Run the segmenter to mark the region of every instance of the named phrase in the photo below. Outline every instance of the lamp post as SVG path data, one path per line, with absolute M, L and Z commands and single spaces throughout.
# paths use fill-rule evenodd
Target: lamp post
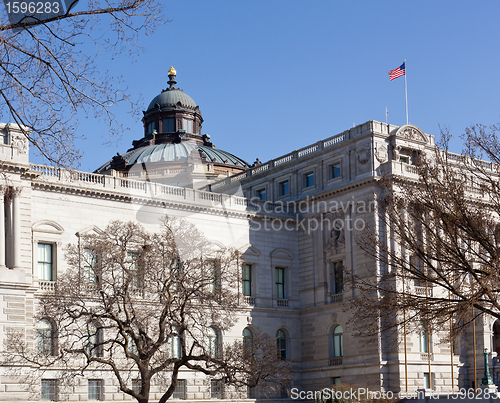
M 491 376 L 489 371 L 488 356 L 488 350 L 486 347 L 484 350 L 484 364 L 485 368 L 481 386 L 484 387 L 490 387 L 488 386 L 494 385 L 493 380 Z

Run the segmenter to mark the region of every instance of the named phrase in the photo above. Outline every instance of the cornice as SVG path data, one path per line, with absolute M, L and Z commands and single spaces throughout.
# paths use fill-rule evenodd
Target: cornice
M 6 173 L 14 173 L 22 175 L 24 179 L 24 177 L 29 177 L 35 175 L 35 177 L 39 174 L 33 173 L 31 172 L 29 164 L 23 164 L 18 162 L 14 162 L 2 160 L 0 160 L 0 171 Z
M 217 207 L 205 206 L 203 205 L 164 199 L 158 199 L 144 196 L 144 197 L 116 192 L 107 191 L 103 189 L 91 189 L 57 183 L 37 181 L 31 181 L 32 190 L 36 190 L 97 199 L 113 201 L 124 203 L 148 206 L 159 208 L 166 208 L 194 213 L 201 213 L 209 215 L 248 220 L 252 219 L 256 216 L 264 216 L 276 218 L 276 215 L 263 212 L 247 211 L 237 211 L 223 206 Z M 290 220 L 293 217 L 285 217 Z
M 349 192 L 349 191 L 370 185 L 375 184 L 379 181 L 379 177 L 373 177 L 362 180 L 355 182 L 349 183 L 338 188 L 328 190 L 316 195 L 310 196 L 308 200 L 313 201 L 323 200 L 341 194 Z M 299 203 L 307 200 L 307 198 L 302 198 L 304 199 L 299 199 L 294 202 Z

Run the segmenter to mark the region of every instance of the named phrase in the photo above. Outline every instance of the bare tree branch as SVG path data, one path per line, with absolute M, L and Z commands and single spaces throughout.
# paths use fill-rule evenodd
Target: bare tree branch
M 359 334 L 374 333 L 401 326 L 405 320 L 409 329 L 415 329 L 423 323 L 434 331 L 449 329 L 449 338 L 454 338 L 479 315 L 487 314 L 500 319 L 500 302 L 497 295 L 500 290 L 500 219 L 499 146 L 498 127 L 474 126 L 466 130 L 464 155 L 451 154 L 446 150 L 452 135 L 443 129 L 441 147 L 427 154 L 420 153 L 416 166 L 418 179 L 391 175 L 382 179 L 376 219 L 382 232 L 376 226 L 358 237 L 357 242 L 365 252 L 380 262 L 382 269 L 366 278 L 356 277 L 354 285 L 361 294 L 371 297 L 351 301 L 349 306 L 354 309 L 352 324 Z M 480 157 L 486 157 L 490 161 L 482 161 Z
M 41 156 L 53 163 L 70 167 L 77 166 L 80 155 L 74 141 L 85 136 L 78 133 L 78 118 L 83 114 L 103 120 L 111 136 L 119 135 L 124 129 L 112 113 L 112 107 L 118 103 L 128 103 L 134 113 L 136 106 L 127 93 L 127 86 L 118 78 L 111 77 L 98 63 L 99 52 L 133 56 L 140 49 L 137 45 L 138 36 L 143 33 L 148 34 L 164 21 L 161 15 L 161 4 L 156 0 L 89 1 L 87 10 L 58 15 L 42 20 L 31 17 L 14 24 L 8 23 L 5 14 L 0 22 L 0 97 L 4 100 L 2 111 L 5 119 L 12 120 L 22 127 L 23 132 Z

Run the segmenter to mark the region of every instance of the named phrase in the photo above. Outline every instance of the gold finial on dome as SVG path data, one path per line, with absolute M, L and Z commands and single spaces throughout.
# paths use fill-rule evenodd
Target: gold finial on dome
M 174 90 L 175 88 L 175 84 L 177 83 L 175 80 L 176 74 L 176 70 L 175 70 L 172 65 L 168 71 L 169 82 L 168 80 L 167 84 L 171 85 L 170 86 L 167 90 Z

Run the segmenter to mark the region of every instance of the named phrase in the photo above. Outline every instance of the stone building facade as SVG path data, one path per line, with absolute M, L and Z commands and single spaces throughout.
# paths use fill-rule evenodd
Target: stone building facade
M 201 112 L 192 99 L 172 86 L 176 75 L 171 73 L 169 93 L 155 97 L 145 114 L 145 134 L 128 152 L 106 163 L 94 173 L 79 172 L 29 163 L 28 144 L 16 125 L 0 124 L 0 168 L 2 172 L 0 230 L 0 341 L 10 330 L 20 331 L 35 344 L 39 325 L 33 319 L 39 296 L 52 290 L 57 280 L 65 272 L 64 245 L 77 243 L 79 234 L 104 228 L 112 219 L 140 221 L 150 232 L 159 228 L 158 220 L 166 214 L 184 218 L 193 223 L 218 246 L 239 248 L 246 269 L 244 291 L 245 310 L 236 326 L 222 338 L 228 342 L 242 337 L 243 330 L 260 328 L 277 338 L 277 344 L 285 356 L 296 363 L 296 373 L 291 387 L 301 390 L 316 390 L 342 383 L 378 390 L 403 391 L 407 372 L 410 391 L 429 387 L 430 379 L 437 390 L 473 386 L 472 347 L 464 342 L 451 360 L 450 346 L 433 337 L 432 351 L 423 351 L 422 334 L 407 334 L 408 353 L 406 362 L 400 343 L 384 335 L 369 340 L 353 337 L 347 326 L 349 314 L 343 308 L 343 301 L 354 296 L 354 291 L 343 287 L 344 276 L 352 272 L 364 277 L 381 270 L 377 262 L 367 257 L 356 243 L 356 233 L 376 223 L 375 196 L 379 190 L 377 179 L 386 172 L 416 179 L 416 170 L 412 165 L 417 152 L 429 150 L 434 144 L 434 138 L 412 125 L 398 127 L 375 121 L 370 121 L 265 163 L 257 162 L 251 166 L 232 154 L 216 149 L 208 138 L 201 134 Z M 37 394 L 31 395 L 17 378 L 9 377 L 9 363 L 4 363 L 0 370 L 0 401 L 9 401 L 53 397 L 58 400 L 82 401 L 91 400 L 118 401 L 131 399 L 119 391 L 116 381 L 109 373 L 88 373 L 71 390 L 49 395 L 57 387 L 57 373 L 44 373 Z M 192 401 L 225 398 L 215 392 L 209 378 L 183 370 L 179 377 L 183 381 L 175 397 Z M 476 351 L 480 354 L 485 346 L 493 351 L 499 346 L 497 325 L 487 317 L 476 323 Z M 155 384 L 151 399 L 159 398 L 161 386 Z M 482 362 L 478 359 L 478 374 L 482 374 Z

